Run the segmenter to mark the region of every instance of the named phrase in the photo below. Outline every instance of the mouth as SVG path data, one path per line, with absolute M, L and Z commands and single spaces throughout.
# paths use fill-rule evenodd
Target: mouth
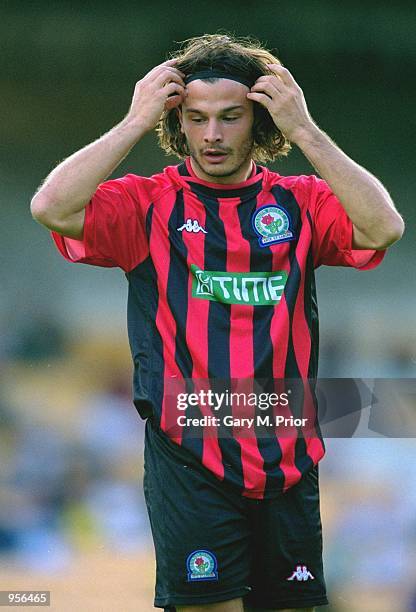
M 210 150 L 205 150 L 203 153 L 203 157 L 210 163 L 214 164 L 218 164 L 224 162 L 228 155 L 228 153 L 227 153 L 222 150 L 208 149 Z

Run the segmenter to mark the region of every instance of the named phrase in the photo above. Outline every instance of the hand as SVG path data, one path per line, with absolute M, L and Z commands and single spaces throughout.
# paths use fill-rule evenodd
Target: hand
M 268 67 L 273 71 L 274 75 L 266 75 L 259 77 L 247 95 L 248 98 L 263 105 L 269 112 L 274 122 L 287 139 L 295 143 L 300 139 L 301 134 L 307 129 L 315 125 L 309 114 L 303 94 L 301 89 L 289 71 L 279 64 L 268 64 Z
M 164 110 L 167 110 L 178 106 L 183 102 L 185 95 L 185 84 L 183 80 L 184 74 L 174 67 L 177 59 L 171 59 L 155 67 L 139 81 L 136 84 L 132 101 L 129 111 L 125 119 L 129 121 L 137 122 L 144 131 L 149 131 L 156 126 Z

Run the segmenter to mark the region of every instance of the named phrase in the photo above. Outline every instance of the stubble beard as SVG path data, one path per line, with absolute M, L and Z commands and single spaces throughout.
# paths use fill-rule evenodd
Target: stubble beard
M 245 165 L 250 158 L 251 161 L 254 145 L 254 141 L 251 139 L 244 142 L 233 166 L 227 170 L 220 168 L 206 168 L 200 163 L 198 158 L 203 156 L 201 152 L 200 156 L 195 150 L 195 149 L 188 144 L 189 154 L 193 161 L 205 175 L 216 178 L 226 178 L 235 174 Z

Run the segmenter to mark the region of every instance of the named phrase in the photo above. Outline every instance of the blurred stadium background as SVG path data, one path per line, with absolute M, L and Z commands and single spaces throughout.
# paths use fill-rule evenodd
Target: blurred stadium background
M 321 320 L 321 377 L 416 377 L 414 236 L 416 174 L 414 170 L 416 37 L 416 10 L 413 2 L 273 2 L 223 1 L 188 5 L 158 1 L 150 3 L 3 3 L 0 10 L 1 148 L 0 397 L 0 589 L 51 589 L 53 610 L 124 611 L 152 611 L 154 565 L 152 543 L 141 490 L 143 426 L 130 401 L 131 369 L 125 324 L 127 286 L 121 271 L 69 265 L 55 251 L 47 232 L 30 219 L 29 202 L 34 190 L 56 163 L 111 128 L 127 112 L 135 82 L 175 47 L 174 41 L 223 28 L 241 35 L 254 35 L 278 53 L 303 88 L 312 115 L 345 151 L 384 181 L 408 224 L 404 239 L 392 248 L 379 270 L 368 273 L 326 268 L 317 273 Z M 410 612 L 416 610 L 416 465 L 414 440 L 376 437 L 369 439 L 327 440 L 328 452 L 321 469 L 326 571 L 332 612 Z M 162 155 L 152 134 L 137 146 L 113 176 L 131 172 L 148 175 L 175 161 Z M 283 174 L 312 173 L 312 169 L 297 150 L 273 168 Z

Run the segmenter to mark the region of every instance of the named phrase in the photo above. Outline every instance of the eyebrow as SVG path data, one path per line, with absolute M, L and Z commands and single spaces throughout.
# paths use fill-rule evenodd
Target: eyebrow
M 235 105 L 223 109 L 222 108 L 220 112 L 225 113 L 233 111 L 233 110 L 244 109 L 244 105 Z M 188 113 L 194 113 L 205 114 L 203 113 L 205 112 L 198 109 L 191 108 L 186 109 L 187 114 Z

